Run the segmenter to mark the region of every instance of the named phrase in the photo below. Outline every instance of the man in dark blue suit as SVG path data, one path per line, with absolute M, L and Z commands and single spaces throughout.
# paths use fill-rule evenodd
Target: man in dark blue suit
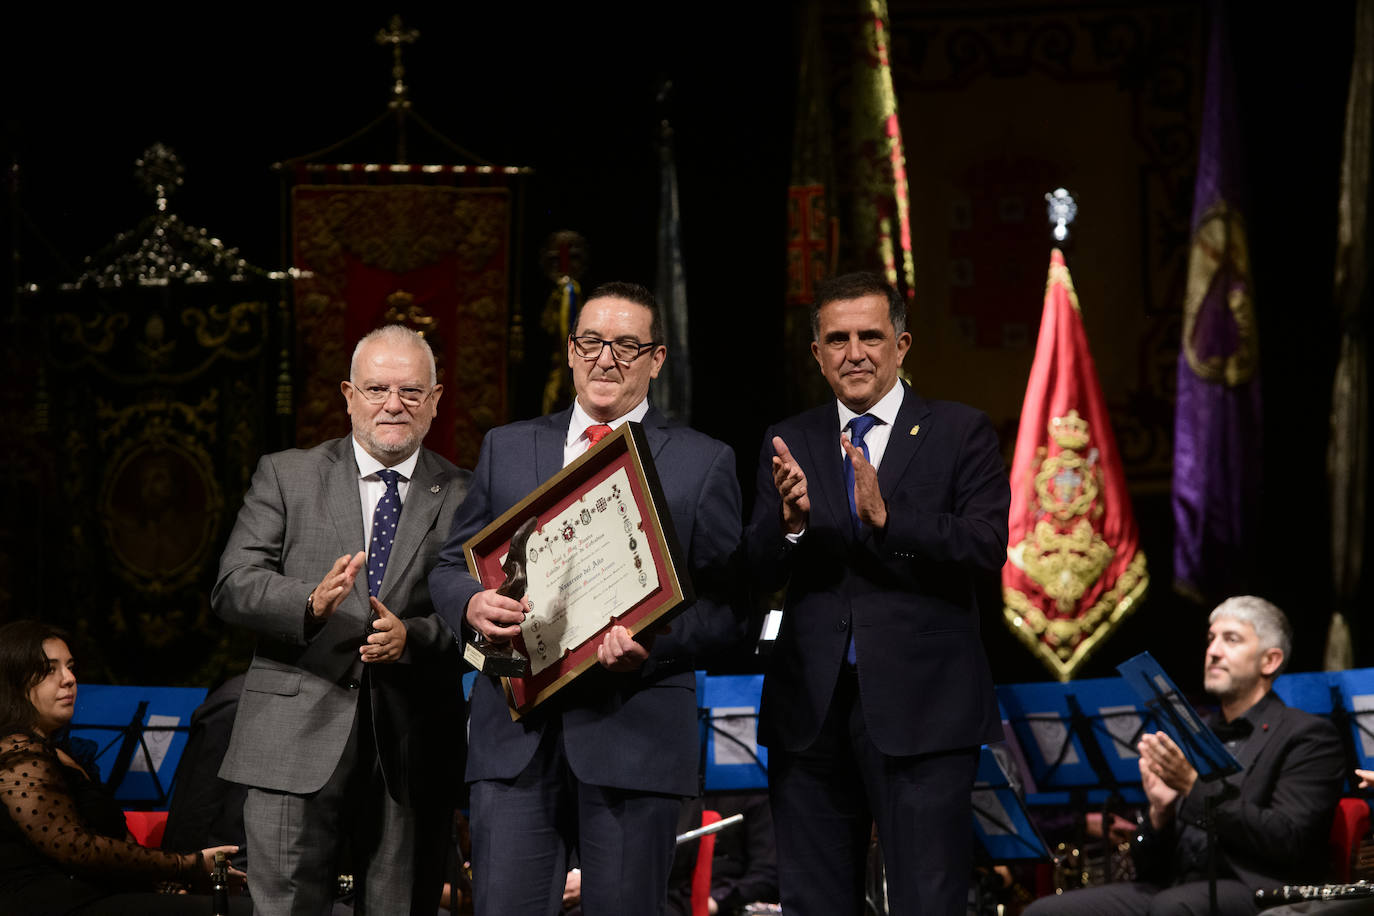
M 560 908 L 570 847 L 578 851 L 586 913 L 658 913 L 665 904 L 680 798 L 697 794 L 699 751 L 693 666 L 699 654 L 728 645 L 741 635 L 732 607 L 729 563 L 739 543 L 741 508 L 732 449 L 686 427 L 672 426 L 647 401 L 648 388 L 667 356 L 654 296 L 637 284 L 604 284 L 589 296 L 567 345 L 576 398 L 570 410 L 492 430 L 483 442 L 472 484 L 429 581 L 436 608 L 456 633 L 502 642 L 516 635 L 527 606 L 483 588 L 467 571 L 462 544 L 624 421 L 642 422 L 678 538 L 685 551 L 698 600 L 657 637 L 636 641 L 623 626 L 610 629 L 597 650 L 599 665 L 517 722 L 512 721 L 499 680 L 480 676 L 472 691 L 467 779 L 471 787 L 474 898 L 477 914 L 555 914 Z
M 776 829 L 782 909 L 790 915 L 862 913 L 866 854 L 875 820 L 883 853 L 891 912 L 947 915 L 965 910 L 972 839 L 971 791 L 979 745 L 1002 737 L 994 690 L 980 638 L 976 585 L 999 571 L 1006 557 L 1009 487 L 995 432 L 986 415 L 958 403 L 924 400 L 897 378 L 910 341 L 902 298 L 876 274 L 848 274 L 819 285 L 812 314 L 813 354 L 837 399 L 771 427 L 762 446 L 755 511 L 744 540 L 757 583 L 771 592 L 786 585 L 782 622 L 765 681 L 759 727 L 770 754 L 770 792 Z

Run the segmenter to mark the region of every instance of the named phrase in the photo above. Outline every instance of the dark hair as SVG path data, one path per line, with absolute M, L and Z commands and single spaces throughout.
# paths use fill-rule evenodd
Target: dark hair
M 30 690 L 48 674 L 49 664 L 42 644 L 49 639 L 58 639 L 69 643 L 69 637 L 63 629 L 35 620 L 19 620 L 0 626 L 0 736 L 18 733 L 36 735 L 37 713 L 29 698 Z
M 810 313 L 813 340 L 819 339 L 819 314 L 822 307 L 832 302 L 856 299 L 876 294 L 886 296 L 889 306 L 889 315 L 894 331 L 894 338 L 907 331 L 907 314 L 906 305 L 898 291 L 879 274 L 871 272 L 854 272 L 824 279 L 817 284 Z
M 644 307 L 650 311 L 651 319 L 650 333 L 651 341 L 645 341 L 660 344 L 665 343 L 661 313 L 655 296 L 646 288 L 636 283 L 616 281 L 599 284 L 584 300 L 584 305 L 598 298 L 620 298 Z

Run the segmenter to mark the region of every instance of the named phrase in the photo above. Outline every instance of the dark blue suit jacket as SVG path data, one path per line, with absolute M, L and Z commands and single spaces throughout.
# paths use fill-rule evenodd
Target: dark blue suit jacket
M 746 537 L 748 558 L 758 584 L 771 591 L 787 583 L 783 621 L 766 675 L 761 710 L 761 740 L 799 752 L 814 742 L 825 717 L 843 661 L 852 619 L 863 711 L 871 739 L 885 755 L 899 756 L 962 748 L 1002 738 L 991 676 L 981 642 L 975 588 L 980 577 L 997 575 L 1006 559 L 1010 489 L 995 431 L 985 414 L 954 402 L 926 401 L 907 388 L 877 475 L 889 514 L 886 532 L 854 534 L 844 482 L 838 409 L 834 401 L 777 424 L 766 432 L 759 465 L 756 506 Z M 807 531 L 795 546 L 780 531 L 780 501 L 771 472 L 772 437 L 781 436 L 806 475 L 811 508 Z
M 512 720 L 498 679 L 479 676 L 472 692 L 467 780 L 515 778 L 531 760 L 545 726 L 553 716 L 561 717 L 566 754 L 576 777 L 586 784 L 691 796 L 698 793 L 699 742 L 693 669 L 697 655 L 728 645 L 743 634 L 730 566 L 740 539 L 741 507 L 733 452 L 728 446 L 689 428 L 669 425 L 663 415 L 651 407 L 643 423 L 677 537 L 686 554 L 698 600 L 654 640 L 649 661 L 636 673 L 613 673 L 596 666 L 518 722 Z M 449 539 L 429 580 L 435 607 L 454 632 L 470 638 L 463 619 L 468 600 L 483 588 L 468 573 L 462 544 L 560 469 L 571 410 L 494 429 L 485 437 L 467 498 L 455 516 Z

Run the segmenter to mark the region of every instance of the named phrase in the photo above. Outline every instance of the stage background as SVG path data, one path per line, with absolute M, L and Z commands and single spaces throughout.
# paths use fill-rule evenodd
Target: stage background
M 1205 12 L 1196 3 L 891 3 L 893 81 L 905 139 L 915 254 L 912 375 L 922 393 L 970 402 L 991 413 L 1009 458 L 1032 353 L 1049 246 L 1041 195 L 1062 183 L 1078 193 L 1081 211 L 1065 250 L 1119 441 L 1154 585 L 1143 607 L 1080 673 L 1101 677 L 1126 656 L 1148 647 L 1188 690 L 1199 689 L 1204 611 L 1172 594 L 1169 483 L 1172 395 L 1204 63 Z M 537 265 L 537 248 L 553 230 L 576 229 L 591 246 L 583 289 L 612 278 L 654 283 L 658 123 L 666 113 L 674 126 L 694 367 L 694 425 L 734 446 L 748 505 L 764 425 L 797 408 L 783 366 L 786 220 L 801 14 L 788 3 L 726 8 L 672 4 L 576 11 L 424 10 L 405 17 L 422 35 L 405 59 L 414 105 L 440 129 L 493 161 L 534 167 L 521 229 L 512 240 L 526 253 L 513 307 L 524 323 L 527 373 L 513 366 L 508 416 L 534 415 L 551 346 L 538 321 L 550 287 Z M 38 8 L 17 13 L 6 61 L 5 163 L 18 162 L 18 204 L 4 230 L 21 255 L 10 276 L 46 289 L 81 272 L 80 262 L 146 213 L 146 197 L 132 180 L 130 162 L 155 140 L 178 151 L 188 180 L 171 205 L 266 269 L 280 267 L 281 193 L 269 164 L 330 144 L 382 111 L 388 97 L 390 54 L 372 42 L 386 15 L 277 9 L 269 17 L 219 16 L 212 43 L 198 20 L 96 9 L 75 21 Z M 1337 337 L 1331 304 L 1337 195 L 1353 4 L 1308 4 L 1302 17 L 1266 14 L 1249 4 L 1228 3 L 1250 192 L 1250 231 L 1266 413 L 1262 578 L 1255 587 L 1286 609 L 1297 627 L 1296 670 L 1318 666 L 1332 599 L 1324 456 Z M 65 539 L 81 496 L 64 496 L 72 454 L 60 436 L 36 428 L 35 380 L 46 352 L 7 332 L 5 357 L 16 376 L 3 392 L 4 530 L 0 534 L 0 619 L 37 612 L 84 624 L 97 646 L 128 604 L 100 584 L 118 580 L 115 557 L 92 541 L 92 582 L 75 589 Z M 100 655 L 82 676 L 106 680 L 183 680 L 210 670 L 157 652 L 135 666 L 129 650 Z M 983 630 L 998 680 L 1044 679 L 1048 673 L 1003 630 L 995 582 L 988 593 Z M 849 3 L 823 4 L 834 123 L 845 124 Z M 1356 619 L 1356 664 L 1373 665 L 1368 623 Z M 13 329 L 39 319 L 23 299 L 6 308 Z M 837 184 L 844 186 L 843 127 L 836 127 Z M 665 108 L 654 101 L 665 77 L 675 87 Z M 192 614 L 179 627 L 221 626 Z

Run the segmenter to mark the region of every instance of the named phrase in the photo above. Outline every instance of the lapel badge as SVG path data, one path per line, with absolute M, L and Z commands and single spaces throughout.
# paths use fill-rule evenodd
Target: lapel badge
M 430 488 L 430 492 L 434 494 L 438 494 L 441 489 L 439 485 L 435 485 Z
M 919 433 L 920 425 L 918 424 L 912 427 L 909 433 L 910 436 L 915 436 Z

